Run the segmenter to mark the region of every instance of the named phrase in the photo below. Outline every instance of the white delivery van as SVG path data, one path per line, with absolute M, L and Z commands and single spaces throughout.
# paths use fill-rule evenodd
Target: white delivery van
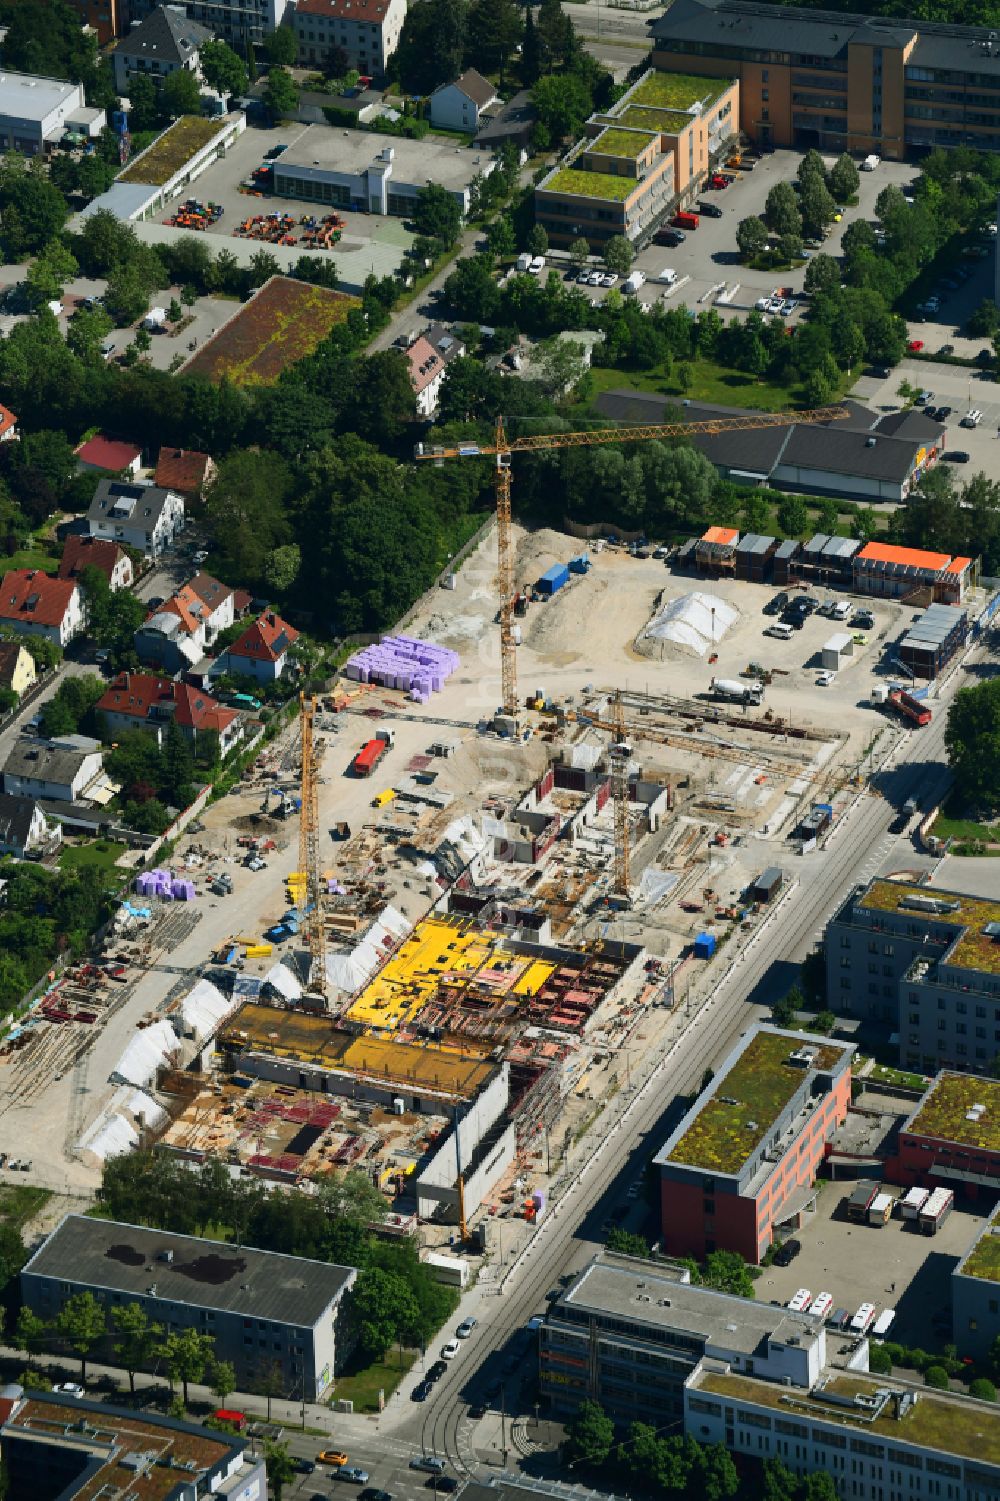
M 672 285 L 677 279 L 677 273 L 673 268 L 666 267 L 656 276 L 656 281 L 661 284 Z
M 880 165 L 880 156 L 877 154 L 869 154 L 864 160 L 861 165 L 861 171 L 873 171 Z
M 630 274 L 623 284 L 622 289 L 623 294 L 630 295 L 635 295 L 645 282 L 645 274 L 637 270 Z
M 517 273 L 523 273 L 528 272 L 531 266 L 532 258 L 529 253 L 522 253 L 517 257 L 516 266 Z

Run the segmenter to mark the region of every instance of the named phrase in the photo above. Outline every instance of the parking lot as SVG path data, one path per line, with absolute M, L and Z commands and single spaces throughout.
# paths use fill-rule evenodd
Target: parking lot
M 960 477 L 968 478 L 980 469 L 990 473 L 998 460 L 997 440 L 1000 435 L 1000 390 L 991 373 L 968 367 L 911 359 L 894 368 L 886 379 L 863 375 L 851 392 L 854 398 L 880 411 L 895 410 L 904 405 L 897 392 L 904 381 L 914 387 L 931 391 L 936 406 L 948 405 L 953 408 L 944 425 L 947 431 L 947 452 L 959 451 L 969 453 L 969 461 L 959 469 Z M 978 409 L 983 413 L 981 422 L 976 428 L 964 428 L 959 423 L 970 409 Z
M 787 1303 L 799 1288 L 808 1288 L 814 1297 L 824 1290 L 833 1295 L 833 1309 L 843 1307 L 853 1314 L 863 1301 L 875 1304 L 879 1312 L 894 1307 L 897 1315 L 889 1338 L 923 1349 L 941 1349 L 951 1338 L 949 1275 L 974 1240 L 985 1217 L 957 1207 L 934 1237 L 927 1237 L 914 1224 L 895 1215 L 881 1229 L 847 1220 L 844 1205 L 855 1184 L 849 1181 L 821 1184 L 816 1216 L 794 1235 L 802 1249 L 789 1267 L 767 1266 L 756 1284 L 757 1300 Z M 885 1190 L 898 1196 L 903 1191 L 889 1187 Z

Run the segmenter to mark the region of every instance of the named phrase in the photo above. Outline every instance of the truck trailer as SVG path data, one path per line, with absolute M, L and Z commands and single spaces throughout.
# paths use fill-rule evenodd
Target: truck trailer
M 888 698 L 890 705 L 904 718 L 916 727 L 924 727 L 932 722 L 932 712 L 925 704 L 903 689 L 897 688 L 890 691 Z
M 381 738 L 373 738 L 364 745 L 358 752 L 351 763 L 350 770 L 353 775 L 359 777 L 367 777 L 372 774 L 386 754 L 389 748 L 387 741 Z
M 951 1189 L 940 1188 L 933 1190 L 918 1215 L 918 1221 L 921 1232 L 928 1235 L 936 1234 L 950 1214 L 954 1206 L 954 1193 Z

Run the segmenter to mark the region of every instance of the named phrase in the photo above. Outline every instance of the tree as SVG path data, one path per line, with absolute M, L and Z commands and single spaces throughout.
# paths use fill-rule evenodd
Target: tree
M 778 508 L 778 521 L 783 533 L 788 537 L 798 537 L 804 533 L 809 523 L 808 509 L 804 500 L 798 495 L 787 495 L 780 501 Z
M 702 1271 L 702 1280 L 705 1285 L 738 1296 L 750 1299 L 754 1298 L 754 1279 L 752 1270 L 739 1253 L 728 1251 L 715 1251 L 707 1254 Z
M 123 263 L 112 270 L 104 296 L 105 309 L 117 326 L 122 327 L 134 323 L 145 314 L 149 306 L 149 291 L 134 265 Z
M 696 1481 L 699 1485 L 699 1494 L 707 1501 L 725 1501 L 737 1495 L 739 1488 L 739 1476 L 732 1457 L 722 1444 L 710 1444 L 701 1447 L 700 1455 L 696 1470 Z
M 524 23 L 522 11 L 512 0 L 474 0 L 468 13 L 467 52 L 474 66 L 484 73 L 497 72 L 502 90 L 506 65 L 522 38 Z
M 114 1309 L 112 1315 L 113 1330 L 118 1337 L 113 1347 L 119 1362 L 128 1373 L 131 1392 L 135 1391 L 135 1373 L 150 1364 L 163 1333 L 162 1326 L 151 1322 L 140 1304 L 134 1302 Z
M 264 578 L 270 588 L 280 595 L 286 594 L 293 585 L 301 567 L 301 550 L 297 544 L 288 544 L 274 550 L 265 563 Z
M 281 1501 L 284 1486 L 294 1480 L 297 1472 L 286 1442 L 280 1442 L 270 1439 L 264 1439 L 264 1454 L 267 1480 L 274 1501 Z
M 901 188 L 895 184 L 889 184 L 881 190 L 876 199 L 875 212 L 877 218 L 885 227 L 892 218 L 908 213 L 908 207 Z
M 832 1476 L 827 1471 L 819 1471 L 806 1476 L 801 1490 L 801 1501 L 839 1501 L 839 1494 Z
M 788 1027 L 793 1023 L 798 1012 L 804 1007 L 805 999 L 798 986 L 792 986 L 785 996 L 778 999 L 772 1005 L 772 1020 L 777 1027 Z
M 90 364 L 104 363 L 101 349 L 114 326 L 112 319 L 103 306 L 90 309 L 82 309 L 73 316 L 68 325 L 66 338 L 68 347 L 81 360 Z
M 466 48 L 466 27 L 468 11 L 466 0 L 425 0 L 421 5 L 409 6 L 393 61 L 404 88 L 411 93 L 427 94 L 440 84 L 453 80 L 461 71 Z
M 859 190 L 860 180 L 858 170 L 850 155 L 845 152 L 840 155 L 829 172 L 829 189 L 838 203 L 843 204 L 857 196 Z
M 268 109 L 277 120 L 293 116 L 297 112 L 299 92 L 298 87 L 291 75 L 284 67 L 272 67 L 269 73 L 263 96 Z M 278 32 L 285 29 L 278 27 Z
M 366 1357 L 373 1360 L 382 1359 L 391 1344 L 415 1325 L 418 1319 L 418 1309 L 411 1290 L 404 1280 L 396 1274 L 377 1268 L 361 1270 L 355 1283 L 353 1305 L 360 1346 Z
M 822 178 L 817 176 L 806 179 L 799 195 L 799 210 L 801 217 L 802 232 L 811 237 L 821 237 L 827 224 L 832 222 L 836 206 Z
M 818 254 L 809 261 L 804 278 L 804 289 L 810 297 L 816 298 L 835 291 L 840 285 L 840 268 L 835 258 L 826 254 Z
M 940 1390 L 947 1390 L 950 1384 L 947 1370 L 941 1364 L 934 1364 L 927 1367 L 924 1373 L 924 1381 L 927 1386 Z
M 871 1343 L 869 1351 L 869 1370 L 875 1374 L 891 1374 L 892 1368 L 892 1359 L 882 1343 Z
M 106 1322 L 103 1308 L 89 1291 L 71 1295 L 62 1306 L 54 1321 L 54 1328 L 79 1358 L 81 1363 L 81 1384 L 85 1385 L 87 1360 L 92 1350 L 103 1338 L 106 1332 Z
M 188 1389 L 191 1382 L 200 1383 L 214 1355 L 214 1342 L 211 1336 L 192 1328 L 168 1332 L 159 1350 L 172 1382 L 181 1381 L 184 1408 L 188 1408 Z
M 802 230 L 802 219 L 799 210 L 796 195 L 790 183 L 778 182 L 769 191 L 766 199 L 764 219 L 768 228 L 778 235 L 800 235 Z
M 816 148 L 810 148 L 805 154 L 799 164 L 796 176 L 800 185 L 803 189 L 809 181 L 819 181 L 825 185 L 826 179 L 826 170 L 822 156 Z
M 648 1243 L 642 1235 L 624 1229 L 618 1226 L 613 1226 L 608 1232 L 606 1242 L 607 1249 L 614 1253 L 647 1259 L 650 1254 Z
M 173 118 L 185 115 L 199 115 L 201 111 L 201 96 L 198 81 L 194 74 L 185 68 L 177 68 L 165 77 L 160 89 L 160 102 L 164 113 Z
M 206 511 L 216 542 L 236 575 L 252 586 L 264 580 L 266 563 L 276 548 L 289 541 L 290 531 L 286 508 L 292 489 L 292 473 L 287 463 L 278 454 L 266 451 L 236 450 L 223 460 L 206 497 Z
M 439 241 L 450 247 L 457 239 L 461 228 L 462 214 L 460 206 L 453 194 L 439 184 L 429 183 L 418 191 L 413 212 L 413 217 L 417 233 Z
M 566 1427 L 566 1454 L 570 1460 L 596 1467 L 605 1463 L 609 1457 L 614 1439 L 614 1424 L 598 1403 L 585 1399 Z
M 556 141 L 578 136 L 593 106 L 592 95 L 584 80 L 574 73 L 543 77 L 533 86 L 532 95 L 539 121 L 552 139 Z
M 997 1389 L 993 1382 L 984 1377 L 978 1377 L 971 1382 L 969 1388 L 969 1396 L 982 1401 L 997 1402 Z
M 582 269 L 588 260 L 590 252 L 589 241 L 583 237 L 578 237 L 572 241 L 569 247 L 569 255 L 572 263 L 577 270 Z
M 79 267 L 75 258 L 60 241 L 53 241 L 42 251 L 29 268 L 25 282 L 29 301 L 36 311 L 48 302 L 61 300 L 64 285 L 78 273 Z
M 231 1362 L 225 1361 L 213 1360 L 210 1373 L 211 1390 L 224 1408 L 227 1397 L 236 1389 L 237 1384 L 235 1368 Z
M 527 239 L 527 250 L 534 256 L 545 255 L 549 248 L 549 236 L 543 225 L 537 223 L 532 226 Z
M 287 68 L 295 64 L 297 52 L 295 36 L 290 26 L 281 25 L 265 37 L 263 45 L 264 54 L 271 67 Z
M 540 76 L 542 67 L 541 45 L 534 19 L 532 7 L 527 6 L 525 10 L 525 24 L 520 65 L 520 70 L 523 84 L 529 88 L 535 84 Z
M 144 132 L 156 128 L 159 109 L 159 101 L 155 84 L 148 74 L 136 74 L 129 83 L 128 94 L 131 107 L 129 114 L 130 127 L 133 131 Z
M 199 58 L 202 74 L 207 85 L 223 96 L 245 95 L 248 85 L 248 73 L 243 59 L 223 41 L 203 42 L 199 50 Z
M 573 24 L 562 10 L 560 0 L 541 0 L 537 18 L 537 31 L 541 55 L 548 69 L 567 62 L 577 46 Z
M 80 194 L 87 199 L 93 199 L 109 189 L 119 169 L 117 165 L 107 161 L 95 153 L 83 158 L 77 165 L 77 187 Z
M 767 242 L 767 232 L 763 222 L 758 216 L 750 216 L 740 221 L 737 227 L 736 236 L 737 246 L 744 261 L 750 261 L 762 253 Z
M 513 226 L 509 217 L 505 214 L 499 216 L 490 223 L 487 228 L 487 242 L 491 253 L 500 260 L 513 257 L 516 251 L 516 240 Z
M 555 335 L 539 344 L 532 376 L 547 394 L 557 398 L 577 386 L 587 371 L 585 345 Z
M 415 397 L 407 363 L 398 349 L 375 354 L 358 362 L 355 368 L 355 386 L 349 406 L 352 430 L 368 442 L 384 447 L 396 441 L 416 415 Z
M 631 243 L 622 235 L 615 235 L 610 237 L 605 246 L 604 259 L 608 269 L 621 276 L 627 276 L 631 269 L 634 253 Z
M 19 1309 L 16 1330 L 16 1339 L 17 1347 L 24 1350 L 28 1356 L 29 1368 L 32 1357 L 40 1353 L 44 1346 L 49 1332 L 49 1325 L 25 1304 Z
M 945 744 L 959 797 L 972 807 L 991 812 L 1000 805 L 1000 680 L 992 680 L 959 690 L 949 707 L 945 736 Z

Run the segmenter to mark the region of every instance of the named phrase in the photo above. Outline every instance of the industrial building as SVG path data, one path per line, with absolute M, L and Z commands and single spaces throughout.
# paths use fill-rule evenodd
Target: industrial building
M 82 84 L 9 71 L 0 74 L 0 150 L 18 152 L 31 157 L 59 145 L 66 131 L 74 131 L 90 139 L 96 138 L 106 123 L 105 111 L 87 107 Z
M 953 1339 L 961 1356 L 986 1361 L 991 1355 L 1000 1332 L 1000 1209 L 985 1224 L 966 1254 L 955 1268 L 950 1279 L 952 1306 L 952 1327 Z
M 899 661 L 916 677 L 932 680 L 940 674 L 966 643 L 970 629 L 967 613 L 953 605 L 934 603 L 911 625 L 897 647 Z
M 761 145 L 878 155 L 895 161 L 934 147 L 968 146 L 981 150 L 1000 150 L 1000 55 L 995 32 L 984 26 L 974 27 L 862 14 L 792 8 L 733 0 L 678 0 L 651 26 L 655 67 L 739 80 L 739 129 Z
M 298 199 L 352 211 L 407 218 L 413 215 L 418 193 L 431 181 L 447 190 L 457 201 L 463 214 L 468 213 L 472 180 L 491 174 L 494 158 L 468 148 L 364 132 L 332 130 L 325 125 L 308 127 L 274 163 L 274 195 L 280 198 Z
M 1000 1081 L 980 1076 L 944 1071 L 937 1076 L 932 1086 L 900 1129 L 896 1153 L 887 1170 L 895 1182 L 908 1186 L 936 1187 L 943 1183 L 974 1198 L 982 1191 L 1000 1194 Z
M 179 1501 L 196 1495 L 250 1498 L 266 1494 L 265 1460 L 250 1439 L 168 1417 L 53 1392 L 24 1392 L 19 1386 L 8 1386 L 0 1400 L 0 1438 L 9 1501 L 36 1501 L 40 1496 L 58 1497 L 60 1501 L 93 1501 L 99 1497 L 142 1497 L 142 1501 Z
M 1000 948 L 1000 903 L 957 892 L 878 878 L 854 890 L 828 924 L 825 939 L 828 999 L 833 1010 L 885 1025 L 898 1034 L 900 1064 L 932 1074 L 943 1068 L 982 1071 L 1000 1051 L 1000 976 L 996 971 Z
M 540 1392 L 554 1417 L 571 1417 L 584 1400 L 596 1401 L 623 1428 L 633 1421 L 646 1422 L 659 1429 L 679 1424 L 684 1412 L 684 1385 L 706 1360 L 763 1373 L 790 1386 L 808 1389 L 818 1378 L 828 1359 L 826 1332 L 821 1318 L 691 1285 L 689 1269 L 666 1262 L 651 1263 L 605 1253 L 595 1257 L 551 1306 L 539 1331 Z M 867 1371 L 867 1340 L 837 1340 L 850 1347 L 841 1360 L 855 1370 Z
M 751 1264 L 759 1264 L 781 1227 L 793 1228 L 815 1195 L 815 1180 L 829 1141 L 846 1118 L 851 1096 L 851 1067 L 855 1047 L 759 1024 L 743 1037 L 653 1160 L 659 1170 L 663 1248 L 668 1255 L 702 1258 L 713 1250 L 737 1251 Z
M 21 1271 L 22 1301 L 40 1318 L 52 1320 L 70 1295 L 89 1291 L 111 1316 L 115 1308 L 138 1302 L 151 1321 L 170 1329 L 196 1328 L 214 1338 L 216 1359 L 233 1363 L 238 1385 L 248 1390 L 263 1369 L 280 1370 L 284 1396 L 319 1401 L 348 1357 L 353 1336 L 348 1316 L 349 1293 L 357 1275 L 356 1269 L 206 1239 L 67 1213 Z M 111 1339 L 100 1357 L 113 1362 Z

